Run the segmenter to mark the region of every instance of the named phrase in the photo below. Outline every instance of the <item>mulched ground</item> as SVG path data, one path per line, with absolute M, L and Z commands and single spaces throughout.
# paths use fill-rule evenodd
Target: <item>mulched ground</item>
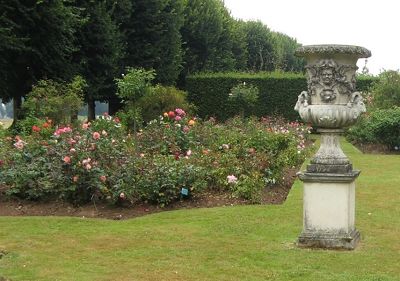
M 4 189 L 2 190 L 0 185 L 0 216 L 68 216 L 90 218 L 101 218 L 118 220 L 131 218 L 159 212 L 181 209 L 200 208 L 206 208 L 224 206 L 245 205 L 250 203 L 247 201 L 235 198 L 226 193 L 205 193 L 189 199 L 179 201 L 162 208 L 148 204 L 143 204 L 122 207 L 103 203 L 92 203 L 77 207 L 65 202 L 36 202 L 14 199 L 9 199 L 4 196 Z M 297 169 L 291 169 L 286 172 L 283 184 L 265 189 L 262 196 L 262 204 L 281 204 L 285 201 L 293 183 L 296 177 Z

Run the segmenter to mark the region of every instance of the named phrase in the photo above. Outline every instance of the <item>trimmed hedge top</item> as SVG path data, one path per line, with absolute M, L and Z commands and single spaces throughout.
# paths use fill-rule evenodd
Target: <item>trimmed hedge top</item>
M 213 116 L 220 120 L 225 120 L 233 116 L 229 108 L 228 97 L 232 88 L 240 83 L 250 84 L 259 88 L 259 100 L 254 112 L 257 116 L 264 116 L 279 115 L 291 120 L 299 119 L 298 113 L 294 109 L 298 96 L 302 91 L 307 90 L 307 84 L 305 75 L 297 73 L 271 72 L 262 72 L 258 73 L 203 73 L 192 75 L 187 77 L 185 86 L 190 101 L 196 105 L 198 109 L 198 115 L 203 118 Z M 366 91 L 375 79 L 370 77 L 363 77 L 357 80 L 357 87 L 359 91 Z

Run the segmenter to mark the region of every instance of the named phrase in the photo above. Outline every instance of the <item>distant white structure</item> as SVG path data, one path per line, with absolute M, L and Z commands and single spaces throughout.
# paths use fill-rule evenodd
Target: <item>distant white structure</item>
M 9 116 L 8 112 L 9 112 L 7 105 L 3 103 L 1 99 L 0 100 L 0 119 L 9 119 L 13 117 L 11 116 Z M 12 106 L 12 104 L 8 104 L 8 106 Z
M 4 103 L 1 103 L 0 112 L 0 119 L 4 119 L 8 117 L 7 116 L 6 107 Z

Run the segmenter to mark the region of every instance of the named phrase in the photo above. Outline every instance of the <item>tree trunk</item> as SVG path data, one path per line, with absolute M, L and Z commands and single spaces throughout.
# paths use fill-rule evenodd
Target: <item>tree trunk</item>
M 263 49 L 261 46 L 259 50 L 260 62 L 260 66 L 259 71 L 263 71 L 264 65 L 263 50 Z
M 89 99 L 88 102 L 88 121 L 96 120 L 95 119 L 95 103 L 94 99 Z
M 21 96 L 17 95 L 14 95 L 13 98 L 13 120 L 12 127 L 14 127 L 18 121 L 19 120 L 21 119 L 21 114 L 22 100 Z
M 110 99 L 108 103 L 109 105 L 108 111 L 109 115 L 110 115 L 114 116 L 122 107 L 122 105 L 119 99 Z
M 71 123 L 73 123 L 77 121 L 78 119 L 78 112 L 73 112 L 70 117 Z

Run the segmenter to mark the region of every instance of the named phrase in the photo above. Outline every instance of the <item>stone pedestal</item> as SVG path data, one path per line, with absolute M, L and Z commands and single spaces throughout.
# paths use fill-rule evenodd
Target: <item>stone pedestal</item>
M 298 240 L 298 245 L 302 247 L 338 249 L 346 249 L 350 250 L 355 248 L 360 238 L 360 234 L 355 227 L 355 180 L 359 174 L 359 171 L 354 171 L 348 174 L 306 173 L 300 174 L 300 178 L 304 183 L 303 212 L 303 231 Z

